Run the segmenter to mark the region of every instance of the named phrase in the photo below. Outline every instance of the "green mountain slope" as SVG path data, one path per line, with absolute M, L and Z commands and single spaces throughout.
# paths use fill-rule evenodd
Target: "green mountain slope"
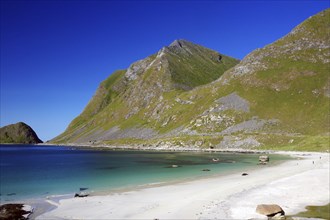
M 26 124 L 22 122 L 19 122 L 19 123 L 8 125 L 1 128 L 0 129 L 0 143 L 8 143 L 27 144 L 33 144 L 42 143 L 42 142 L 32 128 Z
M 197 87 L 211 82 L 220 77 L 224 72 L 238 63 L 239 61 L 235 59 L 187 41 L 183 40 L 177 40 L 167 47 L 164 47 L 157 53 L 134 63 L 126 70 L 118 71 L 114 73 L 107 79 L 101 83 L 96 93 L 83 112 L 75 119 L 71 123 L 64 133 L 53 140 L 57 142 L 86 142 L 97 140 L 103 140 L 127 138 L 135 138 L 142 139 L 154 136 L 159 133 L 159 129 L 166 119 L 163 118 L 161 113 L 167 109 L 171 108 L 172 102 L 176 103 L 175 98 L 181 94 L 191 90 Z
M 311 17 L 296 27 L 287 35 L 275 42 L 249 54 L 238 65 L 236 60 L 197 45 L 181 40 L 173 42 L 170 46 L 162 49 L 156 54 L 133 64 L 126 70 L 115 73 L 102 83 L 96 94 L 82 114 L 73 121 L 65 132 L 52 141 L 58 142 L 103 143 L 118 145 L 140 145 L 165 148 L 172 147 L 253 148 L 298 150 L 329 150 L 330 113 L 330 9 Z

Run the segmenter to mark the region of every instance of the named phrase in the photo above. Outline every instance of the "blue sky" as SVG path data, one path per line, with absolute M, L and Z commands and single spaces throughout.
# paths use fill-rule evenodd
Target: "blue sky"
M 153 54 L 176 39 L 185 39 L 240 59 L 257 48 L 263 47 L 288 33 L 294 27 L 309 17 L 329 7 L 329 1 L 308 0 L 276 1 L 158 1 L 76 1 L 72 0 L 62 1 L 31 1 L 1 0 L 1 61 L 0 65 L 1 75 L 0 126 L 22 121 L 30 125 L 44 142 L 62 133 L 73 118 L 81 112 L 93 95 L 100 82 L 109 76 L 114 70 L 126 68 L 133 62 Z

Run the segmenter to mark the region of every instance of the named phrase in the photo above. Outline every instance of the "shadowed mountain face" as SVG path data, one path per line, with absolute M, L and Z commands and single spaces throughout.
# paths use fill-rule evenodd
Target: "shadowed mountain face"
M 73 120 L 65 132 L 53 140 L 54 142 L 101 143 L 130 145 L 141 144 L 153 146 L 164 146 L 232 148 L 267 148 L 308 150 L 312 148 L 316 150 L 324 150 L 328 148 L 330 81 L 329 71 L 330 59 L 330 29 L 330 10 L 328 9 L 306 20 L 281 39 L 263 48 L 254 51 L 248 55 L 239 63 L 234 59 L 214 51 L 184 40 L 177 40 L 157 53 L 134 63 L 126 70 L 117 71 L 101 83 L 96 93 L 83 112 Z
M 9 143 L 28 144 L 33 144 L 42 143 L 42 142 L 32 128 L 26 124 L 22 122 L 6 126 L 0 128 L 0 143 Z

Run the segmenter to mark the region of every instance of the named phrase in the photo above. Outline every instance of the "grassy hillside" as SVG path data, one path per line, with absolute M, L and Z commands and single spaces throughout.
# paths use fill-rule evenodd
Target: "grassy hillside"
M 163 113 L 171 108 L 180 101 L 174 99 L 187 91 L 211 82 L 220 77 L 224 72 L 238 63 L 238 60 L 184 40 L 177 40 L 167 47 L 164 47 L 157 53 L 134 63 L 126 70 L 118 71 L 110 75 L 110 77 L 101 83 L 97 91 L 82 113 L 75 119 L 70 124 L 65 132 L 53 140 L 56 142 L 83 142 L 95 140 L 100 140 L 100 136 L 106 136 L 101 140 L 111 139 L 111 135 L 104 134 L 108 130 L 112 128 L 118 131 L 117 127 L 122 130 L 138 127 L 146 127 L 151 129 L 150 132 L 155 134 L 161 131 L 164 123 L 170 116 L 164 116 Z M 136 135 L 142 138 L 151 136 L 148 134 Z M 124 137 L 128 136 L 123 134 Z
M 177 40 L 170 45 L 167 49 L 166 58 L 169 64 L 169 68 L 171 75 L 172 82 L 180 89 L 186 89 L 184 90 L 195 88 L 195 87 L 209 83 L 219 78 L 224 72 L 238 63 L 238 60 L 229 57 L 218 53 L 201 46 L 193 44 L 184 40 Z
M 158 53 L 132 64 L 127 70 L 117 72 L 101 84 L 96 94 L 81 115 L 71 123 L 66 132 L 55 139 L 54 142 L 103 143 L 118 145 L 141 145 L 154 147 L 171 146 L 183 147 L 244 148 L 324 151 L 329 150 L 330 110 L 330 10 L 328 9 L 308 19 L 294 29 L 287 35 L 272 44 L 252 52 L 238 64 L 236 60 L 203 47 L 183 40 L 174 41 L 170 46 L 162 48 Z
M 19 123 L 8 125 L 1 128 L 0 129 L 0 143 L 7 143 L 26 144 L 33 144 L 42 143 L 42 142 L 32 128 L 26 124 L 22 122 L 19 122 Z
M 67 130 L 71 130 L 76 128 L 83 124 L 88 122 L 88 120 L 101 111 L 119 95 L 119 93 L 125 89 L 125 85 L 120 85 L 123 78 L 125 72 L 124 70 L 120 70 L 115 72 L 111 75 L 105 80 L 101 83 L 95 94 L 84 110 L 81 115 L 80 115 L 71 122 Z M 118 84 L 117 88 L 114 86 Z

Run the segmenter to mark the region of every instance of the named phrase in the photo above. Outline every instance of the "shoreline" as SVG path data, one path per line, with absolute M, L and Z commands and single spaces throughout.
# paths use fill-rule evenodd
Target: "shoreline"
M 39 147 L 46 146 L 54 147 L 58 146 L 62 147 L 66 147 L 72 150 L 84 150 L 117 151 L 128 151 L 137 152 L 141 151 L 152 152 L 164 152 L 187 153 L 185 152 L 194 153 L 212 153 L 245 154 L 257 154 L 255 155 L 264 154 L 271 154 L 275 155 L 277 154 L 290 155 L 286 153 L 277 152 L 272 150 L 255 150 L 247 149 L 231 148 L 230 150 L 226 149 L 211 149 L 203 148 L 205 149 L 195 148 L 183 148 L 183 149 L 175 147 L 166 150 L 157 148 L 138 148 L 130 146 L 125 147 L 121 147 L 109 145 L 96 146 L 90 145 L 69 144 L 65 145 L 49 144 L 39 143 L 41 144 L 20 144 Z M 184 182 L 188 182 L 192 181 L 196 179 L 202 179 L 213 178 L 229 174 L 225 173 L 220 174 L 214 173 L 206 176 L 189 177 L 179 180 L 170 180 L 165 182 L 157 183 L 148 183 L 141 185 L 131 186 L 120 188 L 112 189 L 92 190 L 90 194 L 93 195 L 105 195 L 109 193 L 116 192 L 122 192 L 131 191 L 137 189 L 141 189 L 160 186 L 175 184 Z M 23 203 L 33 201 L 38 201 L 45 199 L 45 197 L 36 196 L 32 197 L 26 197 L 5 201 L 7 202 L 0 201 L 0 205 L 10 203 Z M 69 192 L 64 195 L 50 194 L 46 197 L 61 197 L 63 196 L 68 197 L 72 196 L 77 192 Z M 283 161 L 276 161 L 272 160 L 267 166 L 274 166 Z M 256 167 L 254 168 L 247 168 L 250 169 L 259 169 Z M 8 143 L 3 145 L 9 145 Z M 238 172 L 240 171 L 233 171 Z
M 99 144 L 91 144 L 83 143 L 79 144 L 73 143 L 60 144 L 48 143 L 36 144 L 36 146 L 54 146 L 67 147 L 71 147 L 75 149 L 82 149 L 101 150 L 117 151 L 115 150 L 122 151 L 139 151 L 172 152 L 197 152 L 220 153 L 231 153 L 236 154 L 234 153 L 240 154 L 238 153 L 247 154 L 286 154 L 291 152 L 295 153 L 298 151 L 288 151 L 266 150 L 251 149 L 243 148 L 210 148 L 190 147 L 168 146 L 167 147 L 143 146 L 139 145 L 135 146 L 129 145 L 119 145 L 113 146 L 115 145 Z M 328 153 L 326 152 L 302 152 L 303 153 Z
M 89 195 L 89 197 L 100 196 L 104 196 L 143 190 L 150 188 L 162 187 L 167 186 L 187 183 L 198 180 L 204 180 L 222 177 L 224 176 L 234 174 L 241 175 L 242 172 L 249 172 L 253 170 L 257 170 L 262 169 L 265 167 L 272 167 L 285 162 L 282 160 L 272 160 L 266 165 L 261 165 L 253 167 L 249 167 L 242 169 L 233 171 L 229 171 L 222 173 L 213 173 L 210 175 L 203 176 L 189 177 L 183 179 L 177 180 L 170 180 L 162 182 L 148 183 L 140 185 L 131 186 L 123 187 L 112 189 L 95 189 L 87 192 Z M 2 204 L 10 204 L 8 203 L 17 204 L 24 204 L 32 206 L 34 208 L 34 212 L 31 214 L 30 219 L 34 219 L 39 216 L 56 208 L 59 204 L 59 200 L 64 199 L 69 199 L 74 198 L 74 194 L 78 192 L 70 192 L 72 193 L 60 194 L 51 194 L 45 197 L 39 197 L 25 198 L 8 201 Z M 235 154 L 243 154 L 245 153 L 234 151 L 236 152 L 225 152 L 223 153 Z M 191 152 L 201 153 L 205 152 L 210 153 L 210 152 L 206 151 L 188 151 Z M 255 152 L 247 152 L 250 154 L 255 154 Z M 258 152 L 258 154 L 265 153 L 265 152 Z M 97 149 L 91 148 L 87 148 L 90 149 L 95 150 Z M 77 149 L 83 149 L 81 148 L 74 148 Z M 217 152 L 211 152 L 212 154 Z M 267 152 L 267 153 L 274 153 L 272 152 Z M 160 152 L 159 150 L 155 152 Z M 152 151 L 153 150 L 147 150 Z
M 306 205 L 322 205 L 329 202 L 329 153 L 297 152 L 280 152 L 272 151 L 270 153 L 290 155 L 301 159 L 289 161 L 273 166 L 267 166 L 260 169 L 249 170 L 247 176 L 242 176 L 238 173 L 230 174 L 223 176 L 209 177 L 190 181 L 160 185 L 153 185 L 129 191 L 115 192 L 105 195 L 98 195 L 82 198 L 72 198 L 59 200 L 58 207 L 37 217 L 37 219 L 52 219 L 56 218 L 63 219 L 67 218 L 74 219 L 96 218 L 101 219 L 130 219 L 145 218 L 174 219 L 183 218 L 196 219 L 225 218 L 234 219 L 260 218 L 264 217 L 255 213 L 256 206 L 261 203 L 276 203 L 282 207 L 288 215 L 304 211 Z M 319 190 L 319 192 L 304 194 L 310 188 Z M 266 196 L 271 194 L 273 198 Z

